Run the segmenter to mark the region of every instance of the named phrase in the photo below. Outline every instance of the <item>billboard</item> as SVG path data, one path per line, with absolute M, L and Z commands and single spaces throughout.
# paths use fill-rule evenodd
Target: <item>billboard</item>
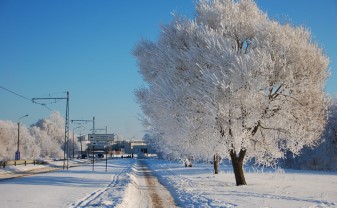
M 88 140 L 91 141 L 113 141 L 114 139 L 114 134 L 88 134 Z

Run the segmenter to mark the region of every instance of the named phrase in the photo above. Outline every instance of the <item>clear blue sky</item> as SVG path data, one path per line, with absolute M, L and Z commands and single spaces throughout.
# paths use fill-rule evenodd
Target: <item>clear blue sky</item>
M 128 138 L 142 138 L 144 131 L 137 117 L 140 111 L 133 95 L 133 90 L 144 83 L 139 75 L 135 58 L 130 54 L 134 46 L 142 37 L 155 41 L 160 31 L 160 25 L 170 22 L 172 10 L 193 18 L 194 12 L 194 0 L 102 0 L 98 1 L 88 0 L 0 0 L 0 85 L 28 98 L 41 97 L 48 97 L 48 93 L 55 97 L 63 97 L 65 94 L 52 94 L 70 91 L 70 119 L 91 119 L 94 115 L 96 119 L 96 128 L 104 128 L 108 126 L 108 132 L 121 134 Z M 337 1 L 333 0 L 312 1 L 300 0 L 296 1 L 292 0 L 275 1 L 269 0 L 257 0 L 258 5 L 272 17 L 285 22 L 290 21 L 297 25 L 303 25 L 311 29 L 314 38 L 324 49 L 330 58 L 331 75 L 326 85 L 326 91 L 334 96 L 337 92 Z M 17 121 L 19 117 L 29 113 L 29 117 L 22 119 L 21 122 L 29 125 L 41 118 L 47 117 L 50 113 L 48 109 L 25 100 L 0 88 L 0 119 Z M 65 100 L 47 106 L 65 115 Z M 87 131 L 91 128 L 91 124 L 87 124 Z

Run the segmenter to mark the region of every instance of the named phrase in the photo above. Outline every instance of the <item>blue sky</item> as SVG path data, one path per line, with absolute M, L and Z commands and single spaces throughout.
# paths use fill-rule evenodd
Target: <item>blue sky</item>
M 70 91 L 70 119 L 91 119 L 95 116 L 96 128 L 103 128 L 108 127 L 108 132 L 121 134 L 128 138 L 141 138 L 144 133 L 141 125 L 137 118 L 140 111 L 133 95 L 134 89 L 144 84 L 139 74 L 135 58 L 131 54 L 132 49 L 141 38 L 145 38 L 155 41 L 160 31 L 160 25 L 170 22 L 172 10 L 193 18 L 194 12 L 194 1 L 184 0 L 102 0 L 98 1 L 88 0 L 0 0 L 0 85 L 28 98 L 45 97 L 65 97 L 64 91 Z M 326 91 L 334 96 L 337 92 L 337 1 L 333 0 L 312 1 L 300 0 L 296 1 L 290 0 L 277 1 L 267 0 L 257 0 L 258 5 L 272 17 L 283 22 L 291 22 L 297 25 L 303 25 L 311 29 L 313 37 L 330 57 L 331 77 L 327 80 Z M 50 110 L 42 106 L 34 104 L 0 88 L 0 119 L 17 121 L 19 117 L 29 113 L 29 117 L 22 119 L 21 122 L 28 125 L 50 115 Z M 47 107 L 65 114 L 65 100 L 57 103 L 48 105 Z M 87 124 L 87 131 L 91 128 L 91 124 Z

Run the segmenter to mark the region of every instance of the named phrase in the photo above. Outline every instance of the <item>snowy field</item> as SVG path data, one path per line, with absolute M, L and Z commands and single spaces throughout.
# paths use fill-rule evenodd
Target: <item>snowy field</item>
M 6 180 L 0 180 L 0 188 L 1 202 L 0 207 L 23 207 L 27 208 L 46 207 L 107 207 L 114 207 L 121 202 L 125 187 L 128 182 L 125 178 L 130 171 L 133 160 L 116 160 L 109 161 L 107 172 L 105 172 L 105 162 L 96 164 L 93 172 L 91 164 L 84 164 L 81 166 L 71 168 L 68 170 L 58 170 L 46 173 Z M 0 169 L 0 179 L 2 174 L 8 174 L 8 170 Z M 15 166 L 19 168 L 20 166 Z M 29 166 L 33 168 L 34 166 Z
M 315 172 L 302 171 L 261 169 L 257 170 L 246 168 L 246 178 L 248 185 L 237 187 L 230 166 L 221 165 L 219 175 L 212 174 L 212 164 L 196 164 L 191 168 L 186 168 L 180 163 L 154 159 L 115 159 L 109 161 L 107 172 L 105 172 L 105 162 L 97 163 L 93 172 L 91 164 L 84 164 L 78 167 L 46 173 L 12 179 L 0 180 L 1 207 L 135 207 L 241 207 L 337 207 L 337 173 Z M 0 178 L 6 174 L 10 174 L 8 169 L 0 168 Z M 157 197 L 161 198 L 159 205 L 152 202 Z M 11 172 L 15 171 L 12 167 Z M 29 169 L 29 165 L 25 169 Z
M 196 164 L 191 168 L 186 168 L 178 163 L 170 163 L 166 161 L 158 160 L 149 161 L 149 166 L 154 170 L 160 181 L 168 187 L 178 205 L 182 207 L 284 207 L 337 207 L 337 173 L 310 172 L 285 170 L 259 170 L 247 169 L 245 174 L 248 185 L 236 187 L 235 183 L 235 178 L 230 166 L 220 165 L 220 174 L 216 175 L 212 174 L 213 169 L 213 165 L 209 164 Z

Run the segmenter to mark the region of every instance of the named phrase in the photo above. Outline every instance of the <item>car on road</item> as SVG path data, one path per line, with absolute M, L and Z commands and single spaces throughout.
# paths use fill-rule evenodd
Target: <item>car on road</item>
M 77 159 L 87 159 L 87 155 L 79 155 L 78 154 Z
M 98 153 L 97 156 L 97 158 L 104 158 L 104 154 L 102 153 Z

